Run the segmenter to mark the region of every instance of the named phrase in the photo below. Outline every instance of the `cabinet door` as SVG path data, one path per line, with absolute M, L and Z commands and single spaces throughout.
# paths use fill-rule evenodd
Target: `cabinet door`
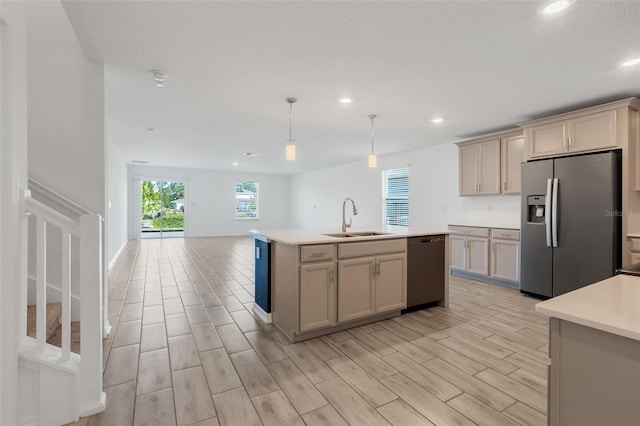
M 371 315 L 375 312 L 374 299 L 375 295 L 375 291 L 374 287 L 376 266 L 374 257 L 365 257 L 338 261 L 338 323 L 353 320 Z
M 482 195 L 500 194 L 500 139 L 481 143 L 478 147 L 480 151 L 478 193 Z
M 470 145 L 466 146 L 459 147 L 459 191 L 460 195 L 473 195 L 477 194 L 478 170 L 478 162 L 477 145 Z
M 302 332 L 332 326 L 336 324 L 336 287 L 334 283 L 334 262 L 324 262 L 322 263 L 307 264 L 300 267 L 300 331 Z
M 584 151 L 615 147 L 617 146 L 616 129 L 616 111 L 612 110 L 599 113 L 591 114 L 570 120 L 569 125 L 569 151 Z
M 501 145 L 501 159 L 502 163 L 501 168 L 502 192 L 504 194 L 519 194 L 521 190 L 521 164 L 523 160 L 523 145 L 524 139 L 521 135 L 517 137 L 507 138 L 502 140 Z
M 460 270 L 466 270 L 466 260 L 465 245 L 466 237 L 451 235 L 450 238 L 450 268 Z
M 527 143 L 529 152 L 528 153 L 530 158 L 551 156 L 566 153 L 568 149 L 568 122 L 562 121 L 528 128 L 526 131 Z
M 406 253 L 387 255 L 377 257 L 377 274 L 375 286 L 375 309 L 376 313 L 380 313 L 395 310 L 400 310 L 406 308 Z
M 497 278 L 510 281 L 517 282 L 519 281 L 519 241 L 499 240 L 493 240 L 491 248 L 491 276 Z
M 482 275 L 488 275 L 488 239 L 481 238 L 467 237 L 467 272 Z

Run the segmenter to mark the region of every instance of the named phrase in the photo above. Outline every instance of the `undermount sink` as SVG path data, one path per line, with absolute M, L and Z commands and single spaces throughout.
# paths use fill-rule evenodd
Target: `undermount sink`
M 388 233 L 371 231 L 363 231 L 361 232 L 350 232 L 330 233 L 324 234 L 322 235 L 338 238 L 362 237 L 370 236 L 387 235 L 390 233 Z

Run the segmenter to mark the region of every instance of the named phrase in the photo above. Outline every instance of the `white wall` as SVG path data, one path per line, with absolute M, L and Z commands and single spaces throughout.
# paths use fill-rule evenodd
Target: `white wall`
M 102 64 L 87 61 L 75 33 L 60 2 L 56 1 L 41 2 L 24 2 L 27 13 L 28 119 L 28 167 L 30 176 L 92 211 L 104 215 L 105 211 L 105 149 L 104 126 L 104 73 Z
M 140 218 L 139 220 L 140 196 L 138 179 L 163 180 L 177 180 L 185 183 L 185 237 L 191 237 L 231 235 L 246 235 L 250 229 L 280 229 L 289 227 L 290 191 L 290 177 L 285 175 L 261 174 L 190 169 L 129 165 L 129 239 L 139 238 Z M 236 220 L 235 215 L 235 185 L 240 179 L 259 182 L 259 220 Z
M 126 158 L 120 148 L 113 143 L 109 143 L 107 155 L 107 206 L 106 215 L 107 261 L 110 265 L 121 248 L 127 243 L 127 216 L 128 203 L 127 190 L 128 174 Z
M 458 197 L 458 147 L 452 143 L 378 157 L 378 169 L 368 169 L 366 160 L 295 175 L 291 179 L 291 190 L 292 208 L 291 225 L 296 228 L 341 227 L 342 200 L 350 195 L 356 202 L 360 214 L 353 218 L 353 226 L 373 226 L 382 224 L 382 170 L 409 166 L 410 206 L 409 226 L 423 226 L 435 229 L 446 229 L 448 224 L 479 224 L 491 226 L 520 226 L 520 196 L 496 196 Z

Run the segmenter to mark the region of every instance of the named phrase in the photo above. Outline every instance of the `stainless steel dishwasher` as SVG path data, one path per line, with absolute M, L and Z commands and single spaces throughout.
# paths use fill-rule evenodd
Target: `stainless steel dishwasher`
M 444 298 L 445 262 L 445 235 L 434 235 L 430 236 L 414 237 L 408 238 L 407 259 L 407 307 L 406 311 L 416 310 L 438 301 Z

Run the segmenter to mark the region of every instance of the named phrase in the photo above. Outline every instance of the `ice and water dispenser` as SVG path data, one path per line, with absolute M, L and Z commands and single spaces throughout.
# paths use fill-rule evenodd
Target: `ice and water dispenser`
M 532 195 L 527 197 L 528 210 L 528 214 L 527 219 L 529 223 L 545 223 L 545 213 L 546 196 L 540 195 Z

